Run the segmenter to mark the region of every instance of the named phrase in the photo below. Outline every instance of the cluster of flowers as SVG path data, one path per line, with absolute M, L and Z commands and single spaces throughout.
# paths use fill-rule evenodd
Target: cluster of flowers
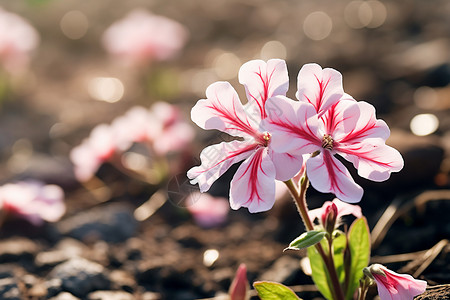
M 0 209 L 3 217 L 11 215 L 23 218 L 27 220 L 34 225 L 41 225 L 45 221 L 52 222 L 56 222 L 64 215 L 66 208 L 64 202 L 64 192 L 58 185 L 46 185 L 37 181 L 22 181 L 15 183 L 10 183 L 0 186 Z
M 336 156 L 336 153 L 354 165 L 360 176 L 375 181 L 383 181 L 389 178 L 391 172 L 397 172 L 403 168 L 403 160 L 399 152 L 384 143 L 391 133 L 385 122 L 376 118 L 374 107 L 366 102 L 356 100 L 343 91 L 342 76 L 338 71 L 330 68 L 322 69 L 318 64 L 307 64 L 302 67 L 298 75 L 296 96 L 298 101 L 286 98 L 289 82 L 287 67 L 284 60 L 273 59 L 266 62 L 259 60 L 249 61 L 242 66 L 239 72 L 239 82 L 244 85 L 248 101 L 244 106 L 240 101 L 237 93 L 228 82 L 215 82 L 206 89 L 206 99 L 199 100 L 192 110 L 191 115 L 192 120 L 203 129 L 217 129 L 240 139 L 209 146 L 201 152 L 201 165 L 190 169 L 187 175 L 193 184 L 198 183 L 201 192 L 207 191 L 216 180 L 235 163 L 244 160 L 231 181 L 230 194 L 230 204 L 233 209 L 247 207 L 251 213 L 269 210 L 275 202 L 275 180 L 286 181 L 295 176 L 305 163 L 307 175 L 313 187 L 321 192 L 334 194 L 341 200 L 351 203 L 361 201 L 363 190 L 354 180 L 344 165 Z
M 75 167 L 74 171 L 78 180 L 83 181 L 89 180 L 103 163 L 118 157 L 135 143 L 141 143 L 147 145 L 152 154 L 156 156 L 162 156 L 170 152 L 182 150 L 194 138 L 194 130 L 189 124 L 182 120 L 180 112 L 176 107 L 165 102 L 157 102 L 149 109 L 142 107 L 133 107 L 123 115 L 117 118 L 110 124 L 100 124 L 92 130 L 90 136 L 79 145 L 72 150 L 70 156 Z

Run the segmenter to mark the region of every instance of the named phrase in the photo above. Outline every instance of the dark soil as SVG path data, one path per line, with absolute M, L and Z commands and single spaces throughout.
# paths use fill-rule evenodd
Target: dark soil
M 36 228 L 22 220 L 8 220 L 0 230 L 0 299 L 167 299 L 186 300 L 214 297 L 226 292 L 240 263 L 247 264 L 249 281 L 272 280 L 291 286 L 303 299 L 321 299 L 309 276 L 304 274 L 299 263 L 305 252 L 282 252 L 288 243 L 304 231 L 294 205 L 290 199 L 279 200 L 273 209 L 265 213 L 250 214 L 244 209 L 230 212 L 228 222 L 221 227 L 205 229 L 196 225 L 186 210 L 169 199 L 154 215 L 141 222 L 136 221 L 132 213 L 158 189 L 126 177 L 107 164 L 97 173 L 108 188 L 88 190 L 74 179 L 68 153 L 99 123 L 108 122 L 134 105 L 150 105 L 153 101 L 163 100 L 178 104 L 186 114 L 198 99 L 202 98 L 207 85 L 217 80 L 230 80 L 244 99 L 244 91 L 235 78 L 223 79 L 211 70 L 219 52 L 233 53 L 243 62 L 260 56 L 260 49 L 267 41 L 276 40 L 285 45 L 291 81 L 290 96 L 294 97 L 296 75 L 302 64 L 313 61 L 342 71 L 346 91 L 357 99 L 364 99 L 376 107 L 378 117 L 385 119 L 393 132 L 387 143 L 400 150 L 405 160 L 405 169 L 384 183 L 375 183 L 353 176 L 366 191 L 360 204 L 371 228 L 375 227 L 386 209 L 392 204 L 398 213 L 392 223 L 386 222 L 387 233 L 381 236 L 372 250 L 373 262 L 383 263 L 393 270 L 413 274 L 435 287 L 417 299 L 448 299 L 450 278 L 450 218 L 450 156 L 450 85 L 450 6 L 448 1 L 383 1 L 388 13 L 385 23 L 377 28 L 351 29 L 344 21 L 346 3 L 339 1 L 208 1 L 122 1 L 97 0 L 93 3 L 73 1 L 29 1 L 2 2 L 5 8 L 28 18 L 41 33 L 42 45 L 33 61 L 30 74 L 5 96 L 0 114 L 0 178 L 3 183 L 30 178 L 61 185 L 66 191 L 67 213 L 61 221 Z M 125 71 L 106 56 L 99 43 L 99 37 L 107 26 L 137 5 L 185 23 L 191 32 L 191 39 L 182 55 L 174 61 L 158 64 L 139 72 Z M 124 100 L 112 104 L 91 100 L 84 85 L 88 76 L 112 76 L 120 78 L 127 85 Z M 90 28 L 81 40 L 69 40 L 62 35 L 57 24 L 66 11 L 81 10 L 89 18 Z M 311 40 L 303 31 L 303 21 L 313 11 L 325 11 L 335 24 L 329 38 L 317 41 Z M 432 113 L 440 120 L 439 129 L 433 134 L 423 138 L 410 133 L 409 122 L 418 113 Z M 199 131 L 196 143 L 189 149 L 191 158 L 183 160 L 186 169 L 194 165 L 202 147 L 218 140 L 218 133 Z M 227 196 L 230 179 L 237 168 L 232 168 L 210 189 L 213 195 Z M 333 196 L 320 194 L 310 189 L 307 196 L 310 208 L 317 208 Z M 218 259 L 209 266 L 204 264 L 204 252 L 211 249 L 219 251 Z M 205 70 L 209 72 L 201 82 L 201 87 L 195 86 L 192 76 Z M 434 103 L 419 93 L 421 87 L 431 87 Z M 370 293 L 371 300 L 376 292 L 374 288 Z

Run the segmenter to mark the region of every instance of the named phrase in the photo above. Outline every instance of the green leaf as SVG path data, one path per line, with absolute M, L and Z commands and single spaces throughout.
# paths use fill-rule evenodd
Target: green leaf
M 279 283 L 266 281 L 260 281 L 253 284 L 254 287 L 257 291 L 259 297 L 263 300 L 301 300 L 291 289 Z
M 313 230 L 305 232 L 295 239 L 290 243 L 288 248 L 284 249 L 284 251 L 287 250 L 298 250 L 312 246 L 316 244 L 322 240 L 326 234 L 326 232 L 322 231 L 318 231 Z
M 346 245 L 346 239 L 345 235 L 338 235 L 333 241 L 333 248 L 334 254 L 333 259 L 335 267 L 338 277 L 340 283 L 343 284 L 343 283 L 345 279 L 344 258 L 344 252 Z
M 314 282 L 319 290 L 326 299 L 332 299 L 332 293 L 330 288 L 332 284 L 328 271 L 320 255 L 315 247 L 309 247 L 307 251 L 312 271 L 312 277 Z M 333 240 L 333 252 L 334 254 L 333 258 L 338 278 L 341 285 L 345 279 L 345 272 L 343 259 L 346 243 L 346 239 L 344 235 L 337 235 Z M 321 243 L 323 249 L 326 254 L 329 250 L 328 244 L 325 239 Z
M 309 257 L 312 273 L 312 278 L 314 282 L 318 289 L 326 299 L 332 300 L 332 294 L 330 289 L 331 281 L 329 275 L 322 258 L 315 247 L 310 247 L 307 249 L 308 259 Z M 324 246 L 327 243 L 320 243 Z M 324 247 L 324 251 L 328 247 Z
M 349 284 L 348 289 L 346 293 L 346 299 L 352 299 L 355 291 L 359 284 L 359 280 L 363 275 L 363 268 L 367 266 L 369 262 L 370 256 L 370 237 L 369 228 L 365 216 L 354 221 L 350 228 L 348 235 L 349 244 L 351 256 L 351 265 L 349 277 Z

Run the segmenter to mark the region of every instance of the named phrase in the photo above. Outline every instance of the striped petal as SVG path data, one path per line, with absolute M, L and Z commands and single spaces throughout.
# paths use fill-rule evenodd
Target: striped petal
M 260 148 L 251 156 L 244 161 L 241 165 L 231 181 L 230 192 L 230 202 L 231 208 L 236 210 L 242 207 L 247 207 L 250 213 L 262 212 L 271 209 L 275 201 L 275 168 L 265 148 Z
M 207 147 L 200 153 L 201 165 L 191 168 L 187 173 L 187 178 L 192 179 L 191 183 L 194 184 L 198 183 L 201 192 L 205 192 L 208 191 L 212 184 L 234 164 L 249 157 L 254 152 L 255 144 L 245 141 L 232 141 L 230 142 L 225 142 Z
M 400 153 L 395 149 L 384 144 L 384 142 L 377 144 L 367 142 L 369 143 L 362 143 L 354 144 L 338 151 L 339 154 L 347 160 L 353 163 L 353 164 L 358 171 L 358 175 L 364 178 L 379 182 L 387 180 L 390 176 L 391 172 L 398 172 L 403 168 L 404 162 Z
M 390 136 L 390 131 L 386 123 L 382 120 L 376 119 L 375 109 L 371 104 L 362 101 L 358 102 L 346 101 L 341 101 L 336 105 L 332 115 L 334 116 L 330 119 L 338 119 L 342 124 L 342 126 L 335 126 L 332 134 L 336 141 L 341 144 L 352 144 L 362 142 L 368 139 L 376 138 L 384 141 Z
M 330 151 L 324 150 L 319 155 L 309 158 L 306 164 L 306 170 L 312 186 L 317 190 L 324 193 L 332 193 L 336 195 L 336 197 L 343 201 L 350 203 L 355 203 L 361 200 L 363 193 L 363 189 L 355 183 L 349 172 L 341 162 L 332 155 Z
M 307 102 L 313 105 L 320 118 L 333 104 L 335 104 L 342 97 L 344 96 L 342 81 L 342 75 L 336 70 L 329 68 L 322 69 L 318 64 L 305 64 L 298 73 L 297 84 L 298 90 L 296 94 L 297 99 L 303 102 Z
M 270 147 L 277 152 L 283 152 L 294 153 L 298 155 L 310 153 L 320 149 L 321 139 L 318 129 L 318 121 L 316 112 L 312 105 L 292 100 L 283 96 L 277 96 L 267 100 L 266 110 L 268 114 L 268 118 L 263 123 L 264 128 L 272 134 Z
M 285 95 L 288 89 L 289 81 L 287 67 L 284 60 L 276 59 L 272 59 L 266 62 L 259 60 L 253 60 L 246 63 L 242 66 L 239 72 L 239 82 L 245 86 L 246 93 L 248 101 L 248 105 L 246 106 L 247 112 L 252 112 L 248 114 L 254 118 L 256 123 L 266 118 L 265 105 L 266 102 L 270 97 L 278 95 Z
M 202 99 L 198 101 L 191 111 L 191 119 L 200 127 L 204 129 L 216 129 L 234 136 L 244 137 L 254 137 L 256 134 L 256 130 L 247 117 L 245 110 L 234 88 L 227 82 L 216 82 L 207 87 L 206 94 L 207 99 Z

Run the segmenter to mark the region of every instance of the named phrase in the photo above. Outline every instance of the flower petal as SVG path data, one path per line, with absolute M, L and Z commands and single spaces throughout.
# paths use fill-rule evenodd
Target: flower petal
M 321 124 L 324 132 L 332 136 L 335 141 L 335 148 L 337 141 L 341 138 L 345 138 L 349 132 L 352 132 L 358 122 L 360 114 L 360 110 L 358 106 L 356 101 L 341 99 L 340 101 L 333 105 L 324 113 L 320 119 Z
M 232 179 L 230 189 L 230 202 L 231 208 L 236 210 L 242 207 L 247 207 L 250 213 L 262 212 L 271 209 L 275 201 L 275 168 L 265 148 L 260 148 L 251 156 L 244 161 Z
M 276 96 L 268 100 L 266 104 L 266 110 L 268 114 L 268 118 L 263 121 L 263 127 L 272 134 L 270 145 L 275 152 L 291 152 L 295 151 L 296 155 L 311 153 L 321 148 L 321 139 L 318 130 L 318 123 L 316 111 L 312 105 L 292 100 L 283 96 Z
M 395 149 L 380 142 L 377 145 L 375 140 L 374 142 L 360 143 L 348 146 L 344 149 L 339 149 L 337 152 L 348 161 L 352 162 L 355 167 L 358 171 L 359 176 L 378 182 L 387 180 L 390 176 L 391 172 L 398 172 L 403 168 L 404 162 L 400 153 Z
M 337 127 L 333 136 L 338 143 L 343 144 L 356 143 L 361 142 L 370 138 L 378 138 L 384 141 L 389 137 L 390 131 L 386 123 L 382 120 L 376 120 L 375 108 L 371 104 L 362 101 L 358 102 L 341 101 L 336 106 L 336 111 L 342 111 L 341 116 L 336 118 L 346 120 L 342 122 L 345 126 Z M 360 111 L 356 113 L 355 108 Z
M 320 65 L 316 64 L 305 64 L 299 72 L 297 82 L 298 90 L 295 97 L 301 101 L 310 103 L 313 105 L 320 117 L 330 107 L 338 101 L 344 94 L 342 82 L 342 74 L 335 70 L 330 68 L 322 69 Z
M 338 212 L 336 218 L 338 220 L 344 216 L 347 215 L 353 215 L 357 218 L 359 218 L 363 216 L 362 214 L 361 207 L 357 205 L 351 205 L 336 198 L 332 201 L 325 201 L 321 208 L 314 209 L 309 211 L 308 214 L 312 222 L 313 221 L 317 218 L 320 220 L 322 215 L 326 213 L 328 207 L 332 205 L 334 203 L 336 207 Z
M 377 289 L 381 300 L 399 300 L 412 299 L 416 296 L 423 293 L 426 290 L 427 282 L 423 280 L 418 280 L 407 274 L 399 274 L 379 264 L 379 267 L 385 275 L 375 273 L 371 272 L 377 284 Z
M 265 104 L 270 97 L 278 95 L 285 95 L 288 89 L 289 81 L 287 67 L 285 61 L 280 59 L 272 59 L 266 62 L 259 60 L 253 60 L 246 63 L 240 68 L 239 75 L 239 82 L 245 86 L 247 97 L 249 104 L 246 108 L 255 112 L 255 115 L 250 115 L 255 118 L 257 123 L 266 117 Z
M 207 147 L 200 153 L 201 165 L 191 168 L 187 173 L 187 178 L 192 179 L 191 183 L 198 183 L 201 192 L 206 192 L 216 180 L 230 168 L 234 164 L 250 156 L 253 152 L 256 145 L 246 141 L 233 141 L 229 142 L 225 142 Z
M 280 153 L 269 150 L 269 154 L 273 163 L 275 167 L 276 173 L 276 179 L 278 180 L 285 181 L 290 179 L 294 177 L 302 167 L 303 163 L 303 155 L 297 155 L 286 153 Z
M 340 200 L 336 198 L 331 202 L 335 204 L 338 210 L 338 213 L 337 218 L 341 218 L 343 216 L 348 215 L 352 215 L 356 217 L 356 218 L 360 218 L 363 216 L 362 211 L 360 206 L 356 205 L 349 204 Z
M 216 129 L 227 133 L 234 136 L 246 137 L 255 136 L 256 130 L 250 122 L 235 90 L 228 82 L 215 82 L 208 87 L 206 91 L 207 99 L 202 99 L 198 101 L 191 111 L 191 119 L 200 127 L 204 129 Z
M 391 280 L 397 282 L 396 286 L 400 296 L 404 299 L 409 297 L 413 297 L 423 293 L 426 289 L 427 283 L 423 280 L 418 280 L 407 274 L 399 274 L 391 270 L 386 269 L 384 273 L 387 273 Z
M 317 156 L 309 158 L 306 164 L 306 170 L 312 186 L 317 190 L 324 193 L 332 192 L 341 200 L 350 203 L 360 202 L 363 194 L 363 190 L 360 186 L 356 184 L 348 171 L 343 164 L 328 151 L 324 150 Z

